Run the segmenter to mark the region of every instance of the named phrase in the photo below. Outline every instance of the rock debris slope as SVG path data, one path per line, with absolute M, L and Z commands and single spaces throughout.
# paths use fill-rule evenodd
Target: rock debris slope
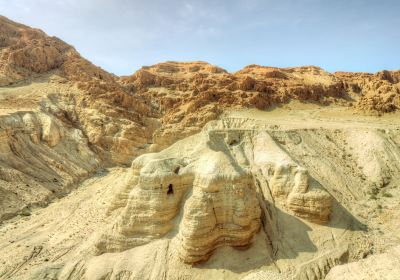
M 339 266 L 333 268 L 326 279 L 345 279 L 343 280 L 352 279 L 393 279 L 397 279 L 399 274 L 399 269 L 398 264 L 400 261 L 400 247 L 395 247 L 387 252 L 382 254 L 372 256 L 364 260 L 357 262 Z
M 394 270 L 400 242 L 399 218 L 400 172 L 400 71 L 382 71 L 374 74 L 338 72 L 331 74 L 316 66 L 282 68 L 250 65 L 233 74 L 205 62 L 166 62 L 142 68 L 130 76 L 118 77 L 103 70 L 81 57 L 71 45 L 37 30 L 0 16 L 0 279 L 325 279 L 386 279 L 381 276 Z

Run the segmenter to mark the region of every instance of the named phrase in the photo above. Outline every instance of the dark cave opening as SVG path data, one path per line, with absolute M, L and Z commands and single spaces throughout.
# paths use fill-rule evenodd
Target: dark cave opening
M 171 184 L 169 184 L 168 188 L 167 195 L 170 195 L 174 193 L 173 189 L 173 185 Z

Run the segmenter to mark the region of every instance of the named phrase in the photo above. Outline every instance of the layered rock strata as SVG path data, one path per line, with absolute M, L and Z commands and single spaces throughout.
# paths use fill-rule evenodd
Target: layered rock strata
M 11 217 L 19 213 L 26 212 L 32 206 L 46 204 L 51 198 L 69 191 L 74 184 L 96 171 L 100 164 L 100 160 L 90 148 L 86 139 L 80 130 L 70 127 L 64 127 L 59 120 L 48 114 L 36 112 L 23 112 L 0 117 L 0 191 L 1 195 L 0 212 L 0 221 Z
M 290 212 L 297 216 L 313 222 L 323 223 L 328 221 L 331 208 L 331 197 L 314 180 L 310 180 L 306 169 L 299 167 L 279 146 L 266 131 L 243 130 L 239 131 L 217 128 L 222 124 L 217 122 L 211 124 L 200 133 L 183 140 L 159 153 L 149 154 L 138 157 L 132 164 L 132 178 L 125 190 L 116 196 L 115 203 L 111 206 L 110 211 L 123 207 L 121 214 L 116 222 L 106 233 L 102 235 L 96 244 L 97 253 L 121 251 L 163 236 L 169 234 L 179 241 L 178 251 L 181 259 L 189 264 L 207 260 L 215 249 L 221 246 L 246 247 L 251 244 L 254 237 L 260 229 L 262 216 L 271 215 L 262 211 L 270 211 L 271 207 L 277 207 Z M 264 195 L 255 182 L 255 170 L 264 170 L 265 180 L 269 182 L 272 199 Z M 260 204 L 260 193 L 268 207 Z M 263 226 L 274 227 L 273 223 Z M 283 159 L 289 162 L 282 163 Z

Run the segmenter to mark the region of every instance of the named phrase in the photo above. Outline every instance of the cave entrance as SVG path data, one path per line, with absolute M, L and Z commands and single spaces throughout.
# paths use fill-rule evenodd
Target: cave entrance
M 168 187 L 167 195 L 170 195 L 174 193 L 173 186 L 172 184 L 169 184 Z

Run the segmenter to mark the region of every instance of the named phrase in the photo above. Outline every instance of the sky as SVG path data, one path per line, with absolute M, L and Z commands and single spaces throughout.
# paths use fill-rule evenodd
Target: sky
M 144 65 L 150 65 L 169 60 L 184 61 L 202 60 L 234 72 L 250 64 L 283 67 L 310 65 L 320 66 L 330 72 L 341 71 L 375 72 L 384 69 L 400 69 L 400 1 L 396 0 L 222 0 L 30 0 L 0 0 L 0 14 L 18 22 L 41 29 L 50 35 L 58 37 L 72 45 L 86 58 L 108 71 L 118 75 L 130 75 Z

